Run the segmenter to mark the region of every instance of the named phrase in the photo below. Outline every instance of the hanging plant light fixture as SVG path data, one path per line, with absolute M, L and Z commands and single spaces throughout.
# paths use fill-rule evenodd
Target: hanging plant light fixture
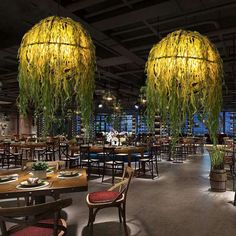
M 216 143 L 216 138 L 218 127 L 218 116 L 221 108 L 222 98 L 222 86 L 223 70 L 222 61 L 218 52 L 214 45 L 209 41 L 207 37 L 203 36 L 197 32 L 179 30 L 169 34 L 151 49 L 146 66 L 147 79 L 146 84 L 148 126 L 152 129 L 155 113 L 159 112 L 164 122 L 168 115 L 173 138 L 177 138 L 187 117 L 192 118 L 193 114 L 200 112 L 202 115 L 201 120 L 205 119 L 209 132 L 214 143 Z
M 82 27 L 80 23 L 76 22 L 69 18 L 52 16 L 42 20 L 26 33 L 23 38 L 18 52 L 19 64 L 19 72 L 18 76 L 20 89 L 18 101 L 19 108 L 21 113 L 25 114 L 29 111 L 29 106 L 33 106 L 37 113 L 42 112 L 45 120 L 46 129 L 48 129 L 54 117 L 56 111 L 60 110 L 63 112 L 67 105 L 70 104 L 73 98 L 78 102 L 85 125 L 88 126 L 93 104 L 94 81 L 95 59 L 95 49 L 91 39 L 86 30 Z

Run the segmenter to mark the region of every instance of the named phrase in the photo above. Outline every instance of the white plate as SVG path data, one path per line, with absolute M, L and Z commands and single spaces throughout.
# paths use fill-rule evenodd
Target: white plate
M 69 176 L 64 176 L 59 174 L 57 177 L 61 179 L 66 179 L 77 178 L 83 175 L 81 173 L 77 173 L 77 175 Z
M 25 189 L 23 190 L 27 189 L 31 190 L 43 188 L 49 185 L 49 182 L 45 181 L 42 181 L 44 182 L 40 185 L 30 187 L 32 186 L 27 186 L 26 188 L 27 183 L 25 186 L 20 185 L 23 183 L 23 184 L 28 182 L 26 181 L 22 181 L 24 182 L 20 182 L 22 183 L 16 186 L 17 189 Z
M 14 174 L 12 175 L 0 176 L 0 179 L 3 179 L 1 180 L 0 181 L 0 184 L 4 184 L 16 181 L 18 178 L 18 174 Z
M 12 178 L 14 179 L 10 179 L 7 181 L 0 182 L 0 185 L 7 184 L 15 181 L 19 178 Z
M 64 171 L 60 171 L 59 174 L 60 176 L 67 177 L 73 177 L 78 175 L 79 173 L 79 171 L 75 170 L 70 171 L 66 170 Z

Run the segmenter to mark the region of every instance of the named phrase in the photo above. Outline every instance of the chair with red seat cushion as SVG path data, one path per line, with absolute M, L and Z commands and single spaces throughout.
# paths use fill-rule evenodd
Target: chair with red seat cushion
M 127 194 L 131 179 L 134 174 L 134 170 L 131 168 L 127 166 L 124 171 L 123 175 L 120 182 L 119 182 L 106 191 L 102 191 L 94 192 L 88 194 L 86 199 L 88 207 L 89 207 L 89 211 L 88 228 L 90 225 L 90 233 L 92 236 L 93 232 L 93 224 L 95 220 L 96 215 L 98 211 L 104 208 L 115 207 L 119 208 L 118 209 L 120 222 L 122 222 L 122 217 L 123 219 L 123 223 L 126 235 L 129 233 L 127 233 L 126 218 L 126 202 Z
M 99 191 L 101 192 L 96 192 L 90 193 L 88 197 L 89 197 L 89 202 L 97 204 L 95 203 L 102 203 L 111 202 L 115 200 L 115 199 L 119 200 L 117 198 L 118 196 L 120 200 L 122 197 L 123 196 L 119 194 L 121 193 L 117 191 Z
M 73 199 L 66 199 L 62 200 L 58 200 L 54 202 L 47 203 L 30 206 L 21 207 L 5 208 L 0 208 L 0 223 L 2 235 L 7 236 L 31 236 L 29 235 L 38 236 L 62 236 L 66 234 L 66 223 L 63 219 L 59 219 L 61 209 L 71 205 Z M 6 222 L 15 223 L 15 225 L 7 229 Z M 53 214 L 53 218 L 48 218 L 52 216 Z
M 45 220 L 42 220 L 37 223 L 44 225 L 45 227 L 45 228 L 38 226 L 30 226 L 23 229 L 12 234 L 10 235 L 13 236 L 28 236 L 32 235 L 43 236 L 52 236 L 53 233 L 54 221 L 53 219 L 49 219 Z M 64 226 L 66 229 L 66 223 L 63 219 L 59 219 L 58 224 L 59 226 L 63 228 Z M 65 235 L 63 231 L 59 229 L 59 231 L 57 235 Z M 48 228 L 46 228 L 46 227 L 48 224 Z

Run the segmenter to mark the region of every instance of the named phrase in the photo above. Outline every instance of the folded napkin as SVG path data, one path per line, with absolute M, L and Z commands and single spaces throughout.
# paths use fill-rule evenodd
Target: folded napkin
M 40 179 L 38 178 L 28 178 L 27 180 L 28 184 L 38 184 L 40 181 Z
M 62 171 L 61 170 L 60 175 L 64 176 L 68 176 L 77 175 L 78 173 L 78 171 L 74 170 L 72 171 Z

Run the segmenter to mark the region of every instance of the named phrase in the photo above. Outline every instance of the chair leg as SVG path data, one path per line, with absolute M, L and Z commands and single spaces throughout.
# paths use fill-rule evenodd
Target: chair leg
M 157 158 L 155 161 L 156 166 L 155 167 L 157 176 L 159 176 L 159 172 L 158 167 Z
M 90 162 L 88 160 L 87 167 L 87 173 L 89 179 L 90 177 Z
M 93 214 L 93 210 L 91 207 L 89 210 L 89 218 L 88 222 L 87 227 L 89 227 L 89 235 L 92 236 L 93 234 L 93 220 L 94 222 L 93 217 L 94 217 Z
M 89 235 L 92 236 L 93 234 L 93 224 L 95 220 L 96 215 L 99 210 L 99 208 L 96 208 L 94 212 L 93 209 L 94 208 L 89 208 L 89 218 L 88 222 L 87 227 L 91 227 L 89 229 Z
M 120 223 L 122 223 L 122 217 L 121 206 L 118 207 L 119 219 Z
M 126 206 L 124 202 L 123 207 L 123 213 L 122 211 L 123 215 L 123 224 L 125 232 L 125 235 L 128 235 L 127 227 L 126 222 Z
M 105 171 L 105 167 L 106 167 L 104 162 L 103 169 L 102 182 L 104 181 Z
M 100 163 L 99 161 L 97 164 L 98 168 L 97 166 L 98 170 L 98 172 L 99 178 L 101 176 Z
M 138 177 L 140 174 L 141 166 L 140 165 L 141 163 L 139 159 L 138 162 Z
M 93 213 L 93 209 L 91 208 L 89 208 L 89 215 L 88 220 L 87 227 L 92 223 Z
M 114 174 L 115 176 L 114 169 L 114 163 L 112 166 L 112 184 L 114 184 Z
M 93 224 L 92 222 L 90 226 L 89 235 L 92 236 L 93 234 Z
M 151 170 L 152 179 L 154 179 L 154 175 L 153 164 L 154 164 L 152 160 L 151 162 L 150 160 Z

